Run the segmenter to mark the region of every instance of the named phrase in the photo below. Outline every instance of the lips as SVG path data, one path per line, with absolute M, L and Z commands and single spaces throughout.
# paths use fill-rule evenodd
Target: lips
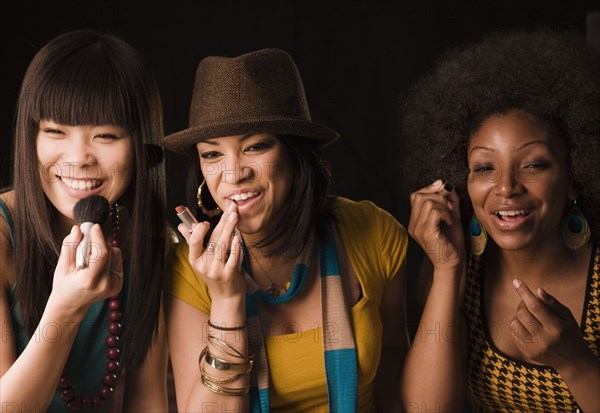
M 226 199 L 228 199 L 235 202 L 236 204 L 240 202 L 241 201 L 245 201 L 252 198 L 256 197 L 260 193 L 252 191 L 248 191 L 250 192 L 246 192 L 236 193 L 231 195 Z
M 529 229 L 534 219 L 534 208 L 525 207 L 521 206 L 505 205 L 497 207 L 497 209 L 489 211 L 492 219 L 488 221 L 488 224 L 496 228 L 501 231 L 512 231 L 525 230 Z
M 530 214 L 531 210 L 521 209 L 515 209 L 511 210 L 500 210 L 493 213 L 500 219 L 504 221 L 512 221 L 520 219 L 526 217 Z
M 103 182 L 102 180 L 93 180 L 75 179 L 62 177 L 58 176 L 58 179 L 67 186 L 72 189 L 82 191 L 88 191 L 93 190 L 101 186 Z
M 223 197 L 226 201 L 234 203 L 237 207 L 239 213 L 243 215 L 248 214 L 255 209 L 258 204 L 260 204 L 260 200 L 262 199 L 264 194 L 257 188 L 241 188 L 230 192 Z

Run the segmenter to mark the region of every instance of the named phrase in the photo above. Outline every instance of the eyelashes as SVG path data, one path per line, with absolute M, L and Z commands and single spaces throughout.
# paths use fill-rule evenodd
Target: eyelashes
M 496 168 L 494 164 L 490 163 L 486 164 L 475 164 L 471 167 L 471 171 L 474 173 L 488 173 L 494 171 Z
M 205 152 L 200 155 L 201 158 L 209 160 L 212 159 L 216 158 L 220 155 L 221 155 L 220 153 L 213 151 L 209 152 Z
M 99 134 L 94 137 L 96 138 L 111 140 L 115 140 L 119 139 L 119 136 L 112 134 Z
M 66 137 L 67 133 L 62 130 L 53 128 L 46 128 L 42 129 L 42 133 L 55 137 Z M 98 139 L 110 141 L 117 140 L 123 137 L 113 133 L 103 133 L 99 134 L 93 135 L 93 139 Z
M 274 143 L 264 141 L 266 142 L 259 142 L 249 145 L 243 149 L 243 153 L 253 153 L 265 151 L 269 149 L 274 146 Z M 213 160 L 225 155 L 218 151 L 207 151 L 201 153 L 200 156 L 202 159 L 209 160 Z
M 471 167 L 470 171 L 477 173 L 486 172 L 497 170 L 502 170 L 502 168 L 495 163 L 474 163 Z M 552 163 L 547 161 L 533 161 L 529 162 L 526 162 L 520 165 L 518 169 L 526 169 L 541 170 L 549 168 L 552 166 Z

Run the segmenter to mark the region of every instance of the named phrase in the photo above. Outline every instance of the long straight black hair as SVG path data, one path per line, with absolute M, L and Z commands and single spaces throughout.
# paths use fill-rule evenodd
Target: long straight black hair
M 125 128 L 132 138 L 134 150 L 134 176 L 123 197 L 127 199 L 132 224 L 130 278 L 122 339 L 126 344 L 124 358 L 128 366 L 135 368 L 141 365 L 157 333 L 163 276 L 165 235 L 165 183 L 162 151 L 158 145 L 163 133 L 162 108 L 157 85 L 136 51 L 128 44 L 115 36 L 88 30 L 77 30 L 60 35 L 38 51 L 27 69 L 20 92 L 16 114 L 13 186 L 15 195 L 14 213 L 15 235 L 16 296 L 26 331 L 31 335 L 39 323 L 52 288 L 53 275 L 64 236 L 57 225 L 59 213 L 43 193 L 36 149 L 36 137 L 40 120 L 47 119 L 66 125 L 110 124 Z

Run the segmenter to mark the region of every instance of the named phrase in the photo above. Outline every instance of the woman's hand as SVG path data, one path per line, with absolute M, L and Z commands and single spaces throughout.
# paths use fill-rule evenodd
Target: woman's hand
M 52 291 L 48 303 L 56 303 L 64 309 L 68 310 L 77 317 L 83 318 L 88 309 L 95 303 L 117 294 L 121 291 L 123 283 L 123 270 L 120 249 L 108 246 L 105 241 L 100 225 L 94 224 L 90 231 L 91 248 L 88 268 L 76 269 L 76 249 L 79 242 L 82 238 L 82 234 L 78 226 L 73 227 L 70 234 L 64 238 L 60 256 L 54 274 Z
M 242 257 L 240 236 L 233 233 L 238 219 L 237 206 L 233 203 L 222 215 L 219 222 L 213 231 L 206 248 L 204 248 L 203 241 L 209 229 L 208 221 L 195 225 L 191 232 L 182 223 L 177 228 L 189 244 L 189 261 L 196 274 L 207 284 L 212 297 L 228 298 L 239 297 L 245 295 L 246 289 L 246 283 L 241 271 Z
M 569 309 L 540 287 L 534 294 L 524 282 L 515 279 L 512 283 L 522 299 L 516 310 L 516 314 L 509 327 L 518 348 L 527 362 L 541 364 L 553 367 L 559 371 L 572 364 L 574 356 L 589 351 L 584 341 L 579 325 Z
M 457 268 L 462 266 L 465 252 L 463 228 L 462 229 L 458 196 L 450 185 L 444 185 L 443 181 L 439 180 L 411 194 L 411 213 L 408 228 L 409 233 L 425 252 L 435 268 Z

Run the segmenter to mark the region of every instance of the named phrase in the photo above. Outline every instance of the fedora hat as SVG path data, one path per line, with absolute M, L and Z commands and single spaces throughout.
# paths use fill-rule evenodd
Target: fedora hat
M 195 143 L 206 139 L 226 136 L 263 133 L 295 135 L 317 140 L 322 145 L 328 144 L 339 138 L 339 133 L 318 123 L 312 122 L 301 78 L 294 61 L 285 51 L 278 49 L 264 49 L 234 57 L 209 56 L 203 59 L 197 69 L 189 117 L 189 128 L 166 136 L 162 140 L 165 148 L 180 153 L 188 152 Z

